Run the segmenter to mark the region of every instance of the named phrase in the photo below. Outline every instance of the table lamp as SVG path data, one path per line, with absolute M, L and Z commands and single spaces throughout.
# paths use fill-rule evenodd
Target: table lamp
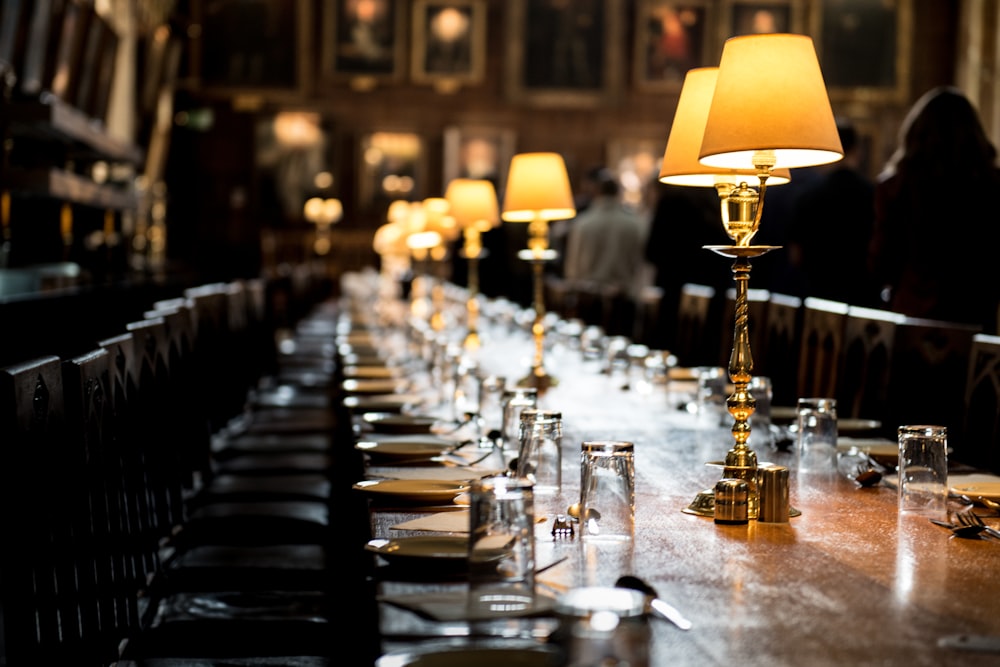
M 535 346 L 534 357 L 530 373 L 519 381 L 517 385 L 535 387 L 541 394 L 558 381 L 546 371 L 544 364 L 545 314 L 543 271 L 545 262 L 555 259 L 558 253 L 549 248 L 548 225 L 550 221 L 571 218 L 577 215 L 565 163 L 560 154 L 548 152 L 518 153 L 512 159 L 508 174 L 501 216 L 505 222 L 529 223 L 527 248 L 518 253 L 519 258 L 532 264 L 533 275 L 533 306 L 535 313 L 532 329 Z
M 727 372 L 735 390 L 727 400 L 727 409 L 734 419 L 732 433 L 735 443 L 726 456 L 723 477 L 745 479 L 749 488 L 749 517 L 758 517 L 757 458 L 747 443 L 751 431 L 749 420 L 756 406 L 749 389 L 753 368 L 748 329 L 749 313 L 748 287 L 751 259 L 771 251 L 777 246 L 751 245 L 760 223 L 767 184 L 787 179 L 787 169 L 823 164 L 838 160 L 844 155 L 813 43 L 809 36 L 774 33 L 732 37 L 725 43 L 709 102 L 702 97 L 696 116 L 702 119 L 701 133 L 677 125 L 682 118 L 680 104 L 668 142 L 668 150 L 676 133 L 678 141 L 701 137 L 697 155 L 700 168 L 685 169 L 665 155 L 660 181 L 685 185 L 715 185 L 722 202 L 723 225 L 733 245 L 705 246 L 711 251 L 734 260 L 732 270 L 736 289 L 734 342 Z M 694 72 L 693 79 L 709 81 L 713 74 Z M 727 177 L 718 182 L 720 172 L 736 176 L 738 180 Z M 756 179 L 757 191 L 747 185 Z
M 448 244 L 456 238 L 459 232 L 456 222 L 450 214 L 450 203 L 443 197 L 428 197 L 421 202 L 424 215 L 424 231 L 437 233 L 439 237 L 438 243 L 429 249 L 431 272 L 431 296 L 432 312 L 430 318 L 430 325 L 434 331 L 442 331 L 446 328 L 445 305 L 445 262 L 448 252 Z
M 482 244 L 481 234 L 489 230 L 499 223 L 499 210 L 495 188 L 491 181 L 484 179 L 455 178 L 451 181 L 446 189 L 445 196 L 450 205 L 450 212 L 457 225 L 463 231 L 464 243 L 462 252 L 468 264 L 467 333 L 463 342 L 465 348 L 471 350 L 479 349 L 481 343 L 477 328 L 479 309 L 478 294 L 479 290 L 478 261 L 485 253 Z

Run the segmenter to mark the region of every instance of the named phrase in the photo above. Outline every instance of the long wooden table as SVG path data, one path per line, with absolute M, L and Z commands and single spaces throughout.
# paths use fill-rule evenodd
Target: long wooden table
M 885 484 L 865 489 L 839 474 L 798 476 L 791 453 L 769 449 L 757 452 L 760 461 L 790 466 L 792 506 L 802 512 L 785 524 L 720 525 L 709 518 L 682 512 L 699 491 L 713 487 L 722 470 L 705 463 L 723 460 L 733 441 L 727 429 L 707 427 L 677 406 L 685 400 L 669 387 L 621 390 L 621 378 L 600 374 L 597 362 L 585 362 L 578 351 L 557 347 L 546 355 L 546 363 L 560 383 L 543 394 L 540 405 L 563 412 L 563 492 L 555 498 L 537 498 L 537 559 L 540 566 L 566 556 L 562 563 L 539 575 L 539 591 L 555 595 L 576 586 L 612 585 L 622 573 L 641 576 L 694 623 L 686 633 L 659 618 L 650 621 L 649 665 L 996 665 L 1000 655 L 941 647 L 939 639 L 959 635 L 1000 635 L 1000 541 L 959 539 L 924 518 L 898 515 L 895 489 Z M 579 498 L 579 443 L 607 437 L 636 443 L 636 536 L 630 548 L 597 548 L 579 539 L 551 535 L 552 519 Z M 380 604 L 379 623 L 386 652 L 428 639 L 467 634 L 467 623 L 429 621 L 394 605 Z M 500 332 L 486 327 L 478 356 L 481 367 L 516 379 L 531 365 L 532 343 L 526 332 Z M 462 590 L 463 582 L 378 580 L 379 595 Z M 401 521 L 419 516 L 422 510 L 379 509 L 372 506 L 371 523 L 375 537 L 398 537 L 409 533 L 390 528 Z M 528 631 L 540 636 L 552 629 L 552 620 L 531 621 Z M 524 634 L 524 622 L 497 625 L 497 634 Z M 369 477 L 394 476 L 393 468 L 368 468 Z M 988 509 L 978 508 L 989 524 L 998 525 Z

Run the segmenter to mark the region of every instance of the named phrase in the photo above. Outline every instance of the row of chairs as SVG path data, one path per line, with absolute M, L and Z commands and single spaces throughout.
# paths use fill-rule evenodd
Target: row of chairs
M 7 541 L 0 555 L 1 663 L 9 666 L 51 664 L 103 667 L 234 665 L 277 664 L 316 667 L 330 665 L 348 636 L 360 650 L 363 636 L 375 624 L 362 614 L 334 623 L 333 600 L 355 591 L 359 600 L 373 599 L 362 576 L 334 582 L 333 553 L 343 535 L 331 526 L 331 508 L 358 501 L 348 490 L 361 468 L 351 448 L 336 445 L 352 441 L 331 346 L 336 318 L 334 301 L 316 301 L 284 336 L 275 338 L 275 302 L 290 296 L 264 279 L 207 284 L 187 289 L 179 297 L 152 303 L 143 316 L 115 334 L 95 341 L 90 350 L 73 356 L 44 355 L 0 368 L 0 521 Z
M 893 312 L 810 297 L 802 298 L 750 288 L 748 329 L 755 373 L 771 377 L 776 405 L 793 405 L 800 396 L 832 396 L 838 399 L 838 414 L 843 417 L 879 420 L 885 437 L 893 437 L 899 424 L 930 423 L 947 425 L 957 461 L 1000 472 L 1000 339 L 972 325 L 910 317 Z M 671 350 L 683 365 L 728 365 L 733 338 L 735 291 L 731 289 L 722 295 L 706 285 L 688 284 L 682 288 L 679 304 L 677 348 Z

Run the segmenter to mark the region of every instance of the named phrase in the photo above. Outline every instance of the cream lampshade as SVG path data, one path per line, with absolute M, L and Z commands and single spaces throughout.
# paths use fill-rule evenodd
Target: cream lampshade
M 709 111 L 699 154 L 700 161 L 707 166 L 732 169 L 793 168 L 830 163 L 843 158 L 843 151 L 812 38 L 805 35 L 773 33 L 733 37 L 727 40 L 721 56 L 718 77 Z
M 689 70 L 686 74 L 658 176 L 661 182 L 674 185 L 712 187 L 722 183 L 735 185 L 742 181 L 758 184 L 756 169 L 739 169 L 712 167 L 698 161 L 698 157 L 704 131 L 718 76 L 719 67 L 703 67 Z M 768 185 L 787 183 L 790 179 L 789 169 L 777 169 L 772 171 Z
M 463 229 L 474 228 L 480 232 L 488 231 L 499 222 L 499 212 L 496 191 L 491 181 L 484 179 L 455 178 L 449 184 L 445 193 L 445 199 L 449 202 L 451 214 L 459 228 Z
M 467 312 L 468 332 L 463 343 L 466 349 L 477 349 L 480 345 L 477 324 L 479 310 L 478 297 L 479 286 L 478 261 L 483 252 L 481 235 L 499 223 L 499 210 L 495 189 L 491 181 L 483 179 L 456 178 L 450 182 L 445 193 L 445 199 L 450 203 L 450 212 L 458 227 L 463 230 L 464 236 L 463 252 L 468 262 L 468 287 Z
M 548 221 L 572 218 L 577 215 L 565 163 L 561 155 L 554 153 L 520 153 L 513 157 L 509 169 L 501 217 L 508 222 L 532 222 L 538 219 Z

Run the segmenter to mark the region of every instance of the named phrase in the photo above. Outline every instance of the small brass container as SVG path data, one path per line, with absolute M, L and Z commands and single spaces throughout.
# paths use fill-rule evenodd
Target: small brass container
M 722 478 L 716 484 L 714 490 L 714 522 L 720 524 L 747 524 L 749 520 L 749 487 L 745 480 L 729 478 Z
M 759 484 L 760 502 L 758 516 L 758 522 L 779 523 L 788 523 L 790 515 L 789 486 L 789 471 L 787 467 L 781 466 L 764 466 L 759 469 Z

